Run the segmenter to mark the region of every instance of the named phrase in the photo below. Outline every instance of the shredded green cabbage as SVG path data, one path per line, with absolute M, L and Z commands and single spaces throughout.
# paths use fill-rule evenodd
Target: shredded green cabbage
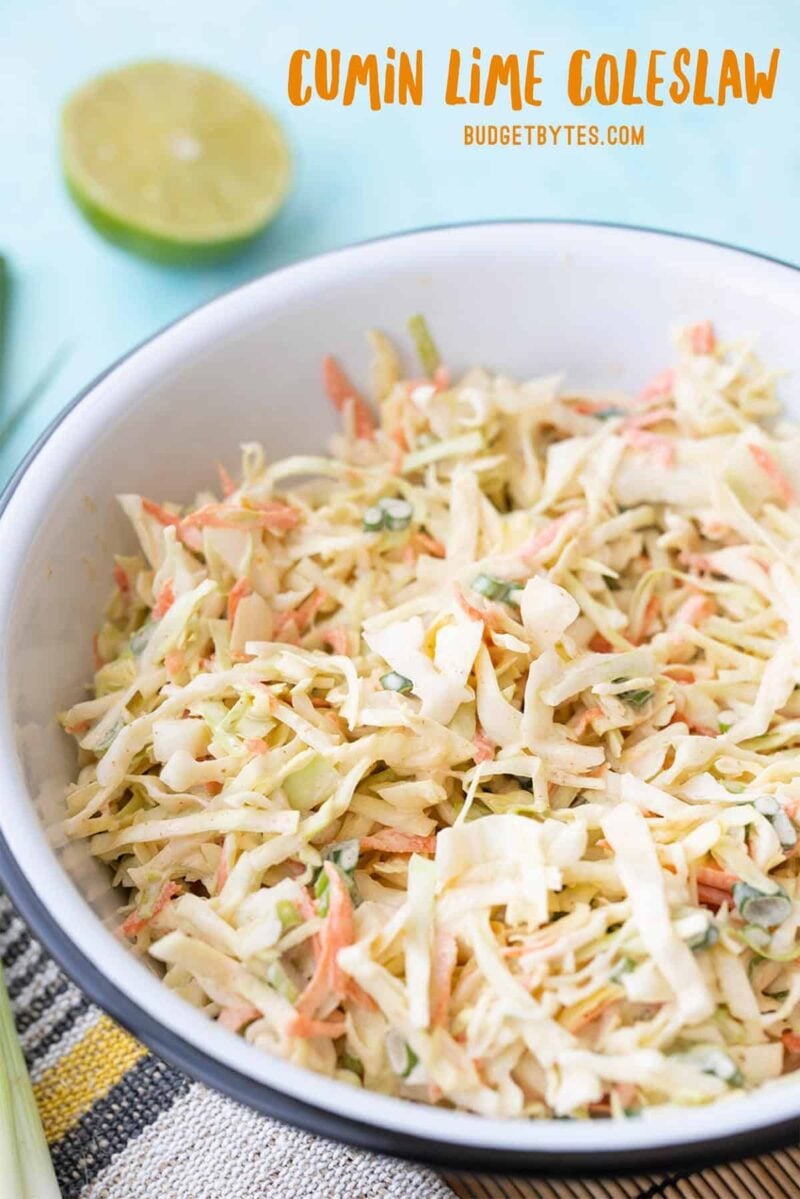
M 80 746 L 80 772 L 67 797 L 66 833 L 88 842 L 125 894 L 121 928 L 137 949 L 162 961 L 168 987 L 258 1047 L 356 1086 L 495 1116 L 622 1116 L 659 1103 L 705 1103 L 794 1069 L 800 1047 L 798 842 L 800 719 L 800 430 L 776 423 L 775 379 L 743 344 L 720 345 L 707 322 L 677 333 L 676 360 L 635 398 L 572 394 L 554 376 L 519 384 L 477 369 L 452 382 L 420 317 L 411 324 L 428 378 L 405 380 L 390 340 L 372 333 L 377 419 L 334 359 L 326 360 L 326 385 L 344 423 L 328 457 L 302 456 L 268 465 L 258 446 L 244 446 L 242 477 L 184 507 L 123 495 L 141 554 L 116 557 L 114 592 L 97 639 L 94 690 L 60 718 Z

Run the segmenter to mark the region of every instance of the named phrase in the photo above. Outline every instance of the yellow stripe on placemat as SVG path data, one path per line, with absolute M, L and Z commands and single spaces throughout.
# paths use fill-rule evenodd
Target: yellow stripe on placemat
M 96 1100 L 104 1096 L 120 1081 L 124 1074 L 146 1054 L 146 1050 L 105 1016 L 101 1016 L 76 1046 L 47 1071 L 33 1087 L 48 1142 L 52 1143 L 60 1139 Z

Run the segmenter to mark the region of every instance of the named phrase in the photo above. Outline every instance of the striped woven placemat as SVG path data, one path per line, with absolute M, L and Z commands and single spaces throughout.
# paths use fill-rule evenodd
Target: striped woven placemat
M 471 1174 L 439 1175 L 426 1168 L 379 1157 L 320 1139 L 257 1115 L 205 1088 L 158 1060 L 88 1001 L 51 960 L 0 893 L 0 953 L 20 1035 L 64 1199 L 454 1199 L 671 1199 L 798 1199 L 800 1195 L 800 1148 L 700 1172 L 594 1181 L 491 1178 Z

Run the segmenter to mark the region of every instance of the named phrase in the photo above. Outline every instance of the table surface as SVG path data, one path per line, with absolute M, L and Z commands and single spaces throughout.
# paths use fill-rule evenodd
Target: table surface
M 365 0 L 297 0 L 289 5 L 272 0 L 169 0 L 30 0 L 24 5 L 4 5 L 0 51 L 3 183 L 0 189 L 0 247 L 12 271 L 13 299 L 2 391 L 0 427 L 56 355 L 63 356 L 57 376 L 5 439 L 0 455 L 0 480 L 5 479 L 32 439 L 64 403 L 108 364 L 165 323 L 231 286 L 289 262 L 366 237 L 437 223 L 491 218 L 549 216 L 611 220 L 685 231 L 740 244 L 790 260 L 800 261 L 800 237 L 796 216 L 799 10 L 782 0 L 677 0 L 657 6 L 630 0 L 562 0 L 557 6 L 543 0 L 408 0 L 369 5 Z M 249 253 L 227 264 L 202 269 L 166 268 L 138 260 L 103 242 L 83 223 L 63 191 L 58 164 L 57 131 L 60 104 L 74 86 L 107 67 L 144 57 L 174 57 L 206 63 L 240 79 L 282 116 L 295 153 L 295 182 L 290 201 L 268 233 Z M 783 50 L 775 98 L 758 106 L 631 108 L 612 110 L 570 109 L 564 99 L 567 56 L 574 50 L 674 49 L 681 45 L 708 48 L 713 59 L 724 45 L 763 56 L 776 44 Z M 542 49 L 543 105 L 522 121 L 647 121 L 645 148 L 467 148 L 462 143 L 463 121 L 509 120 L 510 111 L 446 107 L 443 102 L 444 65 L 451 45 L 469 55 L 474 44 L 488 53 Z M 288 57 L 295 47 L 335 46 L 349 52 L 381 51 L 388 45 L 425 51 L 425 106 L 371 112 L 366 104 L 290 106 L 285 92 Z

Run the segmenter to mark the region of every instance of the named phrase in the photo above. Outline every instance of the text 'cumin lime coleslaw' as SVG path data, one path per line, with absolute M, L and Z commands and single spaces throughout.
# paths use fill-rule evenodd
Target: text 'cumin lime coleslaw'
M 791 479 L 800 479 L 800 429 L 776 423 L 775 380 L 745 345 L 719 345 L 708 322 L 679 332 L 675 367 L 658 375 L 637 398 L 565 394 L 555 376 L 522 384 L 475 369 L 453 383 L 421 318 L 410 322 L 427 378 L 405 380 L 389 340 L 373 333 L 375 409 L 359 395 L 333 358 L 324 363 L 325 387 L 345 422 L 329 457 L 299 456 L 267 465 L 258 445 L 245 446 L 241 484 L 221 472 L 223 498 L 203 493 L 189 509 L 123 495 L 142 553 L 115 559 L 116 590 L 96 642 L 95 695 L 61 717 L 81 746 L 81 776 L 68 795 L 67 834 L 85 839 L 128 894 L 123 933 L 165 965 L 168 986 L 261 1049 L 359 1086 L 493 1116 L 629 1115 L 661 1103 L 703 1104 L 782 1076 L 800 1064 L 800 892 L 797 879 L 800 719 L 800 511 Z

